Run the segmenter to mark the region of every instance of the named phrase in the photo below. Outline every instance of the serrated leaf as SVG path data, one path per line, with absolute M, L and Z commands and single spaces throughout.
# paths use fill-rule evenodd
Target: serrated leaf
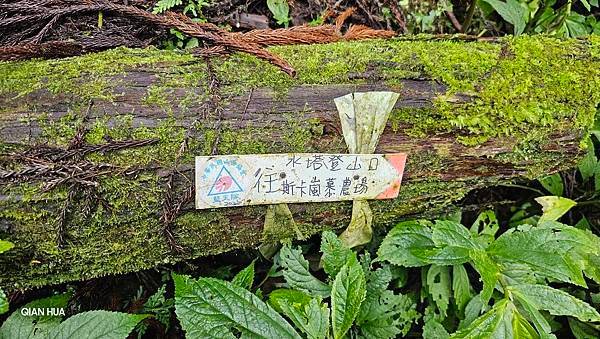
M 446 339 L 450 337 L 449 333 L 446 330 L 438 321 L 431 317 L 428 321 L 426 321 L 423 327 L 423 339 Z
M 539 179 L 540 184 L 550 193 L 555 196 L 562 196 L 564 191 L 564 185 L 562 177 L 559 173 L 556 173 L 551 175 L 543 177 L 544 178 Z
M 339 273 L 336 275 L 331 292 L 332 314 L 333 335 L 334 339 L 343 338 L 352 325 L 360 310 L 360 306 L 364 299 L 366 294 L 366 283 L 363 269 L 355 258 L 353 257 L 347 264 L 343 266 Z
M 254 269 L 255 261 L 248 265 L 248 266 L 236 274 L 232 280 L 232 284 L 247 289 L 245 290 L 250 290 L 253 284 L 254 278 Z
M 565 315 L 574 317 L 584 322 L 595 321 L 600 321 L 600 315 L 592 306 L 562 290 L 556 289 L 546 285 L 525 284 L 510 286 L 510 290 L 519 294 L 523 298 L 529 300 L 532 305 L 539 310 L 545 310 L 554 315 Z
M 212 278 L 202 278 L 195 280 L 186 276 L 173 274 L 173 279 L 175 283 L 175 296 L 176 314 L 188 338 L 235 338 L 230 329 L 235 328 L 246 336 L 257 338 L 301 338 L 291 325 L 269 306 L 249 291 L 226 281 Z
M 0 287 L 0 315 L 5 313 L 8 312 L 9 308 L 9 305 L 7 297 L 3 290 Z
M 51 330 L 48 336 L 49 339 L 66 339 L 75 338 L 98 339 L 125 339 L 138 323 L 149 316 L 144 314 L 130 314 L 99 310 L 80 313 L 69 318 L 58 326 Z
M 476 250 L 471 252 L 471 257 L 473 264 L 474 268 L 477 270 L 481 277 L 481 281 L 483 282 L 483 289 L 480 294 L 480 297 L 483 304 L 487 304 L 492 295 L 497 281 L 500 274 L 499 268 L 496 262 L 493 261 L 485 251 L 481 250 Z
M 451 282 L 450 278 L 449 267 L 433 265 L 428 270 L 426 279 L 428 291 L 433 301 L 436 305 L 442 316 L 446 316 L 449 304 L 451 292 Z
M 495 304 L 493 308 L 481 316 L 474 321 L 467 327 L 452 334 L 450 338 L 497 338 L 496 334 L 505 316 L 510 300 L 504 299 Z
M 493 242 L 487 250 L 496 260 L 501 262 L 520 263 L 528 265 L 537 275 L 554 279 L 565 282 L 574 283 L 585 287 L 585 283 L 581 270 L 583 267 L 578 266 L 577 262 L 572 258 L 569 252 L 574 248 L 572 243 L 560 240 L 565 238 L 560 232 L 548 227 L 538 227 L 532 228 L 525 232 L 520 231 L 510 232 L 506 232 Z
M 296 327 L 306 334 L 308 339 L 325 339 L 328 333 L 329 327 L 329 309 L 327 304 L 321 304 L 319 300 L 315 299 L 311 299 L 308 303 L 304 305 L 289 303 L 282 299 L 279 304 L 284 314 L 293 321 Z
M 460 321 L 458 329 L 463 329 L 470 325 L 472 322 L 480 316 L 483 310 L 484 306 L 481 300 L 480 295 L 476 295 L 468 302 L 465 308 L 465 315 L 464 319 Z
M 272 291 L 269 295 L 269 303 L 276 311 L 281 313 L 283 311 L 279 305 L 282 301 L 290 304 L 297 304 L 303 306 L 308 304 L 312 298 L 307 294 L 303 292 L 298 290 L 288 289 L 279 289 Z
M 26 316 L 21 314 L 21 310 L 25 308 L 30 309 L 65 308 L 70 297 L 70 294 L 59 294 L 51 297 L 35 300 L 14 311 L 4 322 L 0 328 L 0 338 L 5 339 L 20 338 L 18 339 L 39 338 L 44 338 L 49 331 L 59 325 L 62 319 L 61 316 L 38 315 Z
M 513 338 L 526 339 L 536 339 L 539 337 L 538 334 L 528 321 L 515 310 L 512 315 L 512 330 Z
M 413 254 L 420 251 L 432 249 L 435 245 L 432 239 L 432 233 L 429 222 L 423 221 L 409 221 L 400 223 L 390 231 L 383 241 L 378 250 L 378 261 L 387 261 L 396 265 L 411 267 L 419 267 L 429 264 Z
M 446 246 L 462 248 L 469 250 L 476 249 L 484 249 L 481 245 L 474 240 L 473 235 L 466 227 L 459 223 L 445 220 L 437 220 L 432 228 L 432 239 L 437 247 L 444 247 Z
M 510 23 L 514 26 L 514 34 L 519 35 L 523 32 L 526 26 L 528 20 L 529 14 L 527 9 L 521 5 L 518 1 L 514 0 L 508 0 L 505 2 L 497 0 L 481 0 L 492 6 L 501 17 L 505 20 Z
M 463 265 L 454 265 L 452 269 L 452 287 L 454 299 L 458 311 L 462 314 L 467 303 L 471 300 L 473 295 L 467 272 Z
M 538 222 L 540 223 L 546 221 L 553 221 L 557 220 L 566 213 L 573 207 L 578 203 L 570 199 L 561 197 L 553 196 L 545 196 L 543 197 L 539 197 L 534 199 L 542 206 L 543 213 Z
M 293 249 L 288 245 L 284 245 L 279 254 L 281 267 L 284 268 L 283 274 L 286 281 L 290 287 L 304 291 L 310 294 L 326 297 L 330 296 L 331 290 L 330 286 L 317 279 L 310 273 L 308 261 L 304 258 L 300 249 Z
M 320 249 L 323 254 L 321 260 L 325 272 L 333 279 L 346 263 L 348 261 L 349 257 L 353 255 L 353 251 L 344 245 L 334 233 L 330 231 L 323 231 Z
M 590 325 L 569 317 L 568 322 L 572 333 L 576 339 L 596 339 L 600 337 L 600 331 Z
M 535 284 L 537 280 L 533 271 L 528 265 L 519 263 L 504 263 L 501 268 L 500 271 L 503 278 L 507 284 L 512 285 L 527 283 Z
M 171 9 L 182 4 L 182 0 L 159 0 L 153 9 L 153 14 L 159 14 Z
M 472 233 L 477 233 L 483 237 L 488 245 L 493 241 L 496 234 L 499 229 L 499 224 L 495 213 L 491 210 L 487 210 L 480 213 L 477 218 L 473 223 L 470 229 Z
M 590 141 L 588 144 L 586 155 L 578 164 L 578 168 L 584 182 L 586 182 L 592 177 L 593 177 L 595 172 L 598 161 L 596 157 L 593 143 Z
M 14 248 L 14 244 L 8 241 L 2 240 L 0 240 L 0 254 L 9 250 L 13 248 Z
M 535 305 L 525 296 L 517 292 L 516 294 L 513 290 L 512 294 L 519 303 L 520 303 L 529 319 L 532 321 L 538 333 L 542 339 L 547 338 L 552 338 L 553 336 L 551 333 L 551 326 L 545 318 L 539 311 L 536 305 Z

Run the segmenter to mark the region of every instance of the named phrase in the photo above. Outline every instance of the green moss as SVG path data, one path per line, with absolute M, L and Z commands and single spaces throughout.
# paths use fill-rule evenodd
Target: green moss
M 113 173 L 97 178 L 99 187 L 80 192 L 70 209 L 65 249 L 56 248 L 56 234 L 60 211 L 68 194 L 65 186 L 43 193 L 41 183 L 0 185 L 0 193 L 12 198 L 0 201 L 0 225 L 10 225 L 0 231 L 0 238 L 12 241 L 18 246 L 0 257 L 0 264 L 8 273 L 0 276 L 0 285 L 15 289 L 131 271 L 238 248 L 256 246 L 262 241 L 295 236 L 295 230 L 283 229 L 265 238 L 262 229 L 265 207 L 195 211 L 186 211 L 177 218 L 173 227 L 174 237 L 190 251 L 182 255 L 171 252 L 163 234 L 161 217 L 166 189 L 161 174 L 178 166 L 192 164 L 194 156 L 211 154 L 215 145 L 218 154 L 244 154 L 302 152 L 345 152 L 344 140 L 324 127 L 331 123 L 306 117 L 315 112 L 288 112 L 284 123 L 252 125 L 252 121 L 217 121 L 217 117 L 199 112 L 196 122 L 183 126 L 179 115 L 192 107 L 201 107 L 208 98 L 206 64 L 187 55 L 164 51 L 120 49 L 63 60 L 0 63 L 0 97 L 9 96 L 5 103 L 27 110 L 26 96 L 46 87 L 68 105 L 68 114 L 57 120 L 36 110 L 43 135 L 30 142 L 65 148 L 85 121 L 87 144 L 103 144 L 111 140 L 156 139 L 155 144 L 112 152 L 87 154 L 85 160 L 95 163 L 107 163 L 124 168 L 146 168 L 132 175 Z M 322 45 L 274 47 L 270 49 L 291 63 L 299 73 L 296 78 L 288 77 L 273 66 L 248 55 L 237 54 L 226 60 L 213 62 L 225 106 L 231 95 L 245 94 L 250 88 L 270 87 L 282 101 L 291 87 L 326 84 L 357 85 L 379 79 L 395 89 L 406 79 L 433 78 L 438 93 L 428 107 L 394 109 L 390 121 L 393 132 L 404 139 L 408 134 L 422 150 L 428 136 L 438 133 L 458 135 L 456 142 L 475 147 L 458 146 L 450 140 L 423 152 L 410 151 L 407 169 L 411 179 L 404 182 L 398 200 L 372 202 L 376 225 L 388 225 L 418 213 L 440 213 L 477 186 L 498 183 L 496 175 L 484 180 L 443 181 L 448 156 L 458 147 L 479 157 L 478 146 L 491 138 L 506 140 L 506 153 L 495 156 L 494 160 L 528 171 L 531 178 L 566 165 L 564 159 L 547 150 L 548 135 L 566 133 L 583 138 L 591 124 L 600 96 L 598 89 L 600 78 L 600 40 L 595 37 L 585 40 L 564 40 L 542 37 L 507 38 L 496 44 L 476 42 L 383 40 Z M 116 101 L 122 94 L 115 90 L 125 79 L 121 73 L 150 67 L 158 73 L 144 95 L 145 110 L 169 117 L 147 126 L 130 112 L 105 116 L 91 108 L 94 119 L 84 119 L 91 100 Z M 340 228 L 348 225 L 352 203 L 336 203 L 289 205 L 301 234 L 310 235 L 323 229 Z M 179 175 L 172 196 L 179 198 L 191 183 Z M 0 153 L 23 148 L 0 143 Z M 4 170 L 25 165 L 12 162 Z M 191 171 L 182 172 L 191 181 Z

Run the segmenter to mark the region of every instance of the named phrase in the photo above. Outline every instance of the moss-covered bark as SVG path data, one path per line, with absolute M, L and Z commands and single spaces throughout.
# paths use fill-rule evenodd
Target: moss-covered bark
M 344 146 L 332 98 L 355 90 L 392 89 L 402 94 L 378 147 L 378 152 L 409 152 L 406 177 L 398 200 L 372 202 L 376 225 L 389 225 L 407 215 L 444 210 L 474 188 L 524 177 L 532 178 L 573 165 L 581 151 L 581 142 L 593 120 L 600 97 L 600 41 L 524 37 L 504 39 L 496 43 L 404 39 L 272 48 L 298 70 L 297 78 L 288 77 L 270 65 L 246 55 L 235 55 L 225 60 L 212 60 L 209 64 L 185 54 L 164 51 L 119 49 L 65 60 L 0 63 L 0 238 L 15 242 L 16 248 L 0 256 L 0 286 L 8 289 L 32 287 L 137 270 L 296 236 L 294 229 L 262 234 L 265 206 L 197 211 L 184 199 L 192 184 L 192 160 L 195 155 L 294 152 L 344 152 Z M 325 228 L 341 228 L 349 222 L 351 204 L 345 203 L 291 205 L 300 232 L 307 236 Z M 176 211 L 168 228 L 176 243 L 186 250 L 182 253 L 171 250 L 164 225 Z M 134 140 L 152 140 L 147 146 L 119 148 L 116 143 Z M 61 234 L 63 247 L 56 246 Z

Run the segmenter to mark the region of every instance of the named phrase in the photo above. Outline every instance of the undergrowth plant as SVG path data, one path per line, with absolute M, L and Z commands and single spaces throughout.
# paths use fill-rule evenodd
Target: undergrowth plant
M 2 289 L 0 289 L 0 315 L 6 313 L 9 309 L 9 305 L 7 297 Z M 1 254 L 13 248 L 14 246 L 15 245 L 8 241 L 0 240 L 0 254 Z

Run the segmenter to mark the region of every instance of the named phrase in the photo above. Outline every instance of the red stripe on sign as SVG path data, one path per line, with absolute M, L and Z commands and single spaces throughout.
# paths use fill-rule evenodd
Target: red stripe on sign
M 407 155 L 404 153 L 397 153 L 395 154 L 386 154 L 385 159 L 397 170 L 398 176 L 385 191 L 379 194 L 375 199 L 390 199 L 395 198 L 398 196 L 401 183 L 406 161 Z

